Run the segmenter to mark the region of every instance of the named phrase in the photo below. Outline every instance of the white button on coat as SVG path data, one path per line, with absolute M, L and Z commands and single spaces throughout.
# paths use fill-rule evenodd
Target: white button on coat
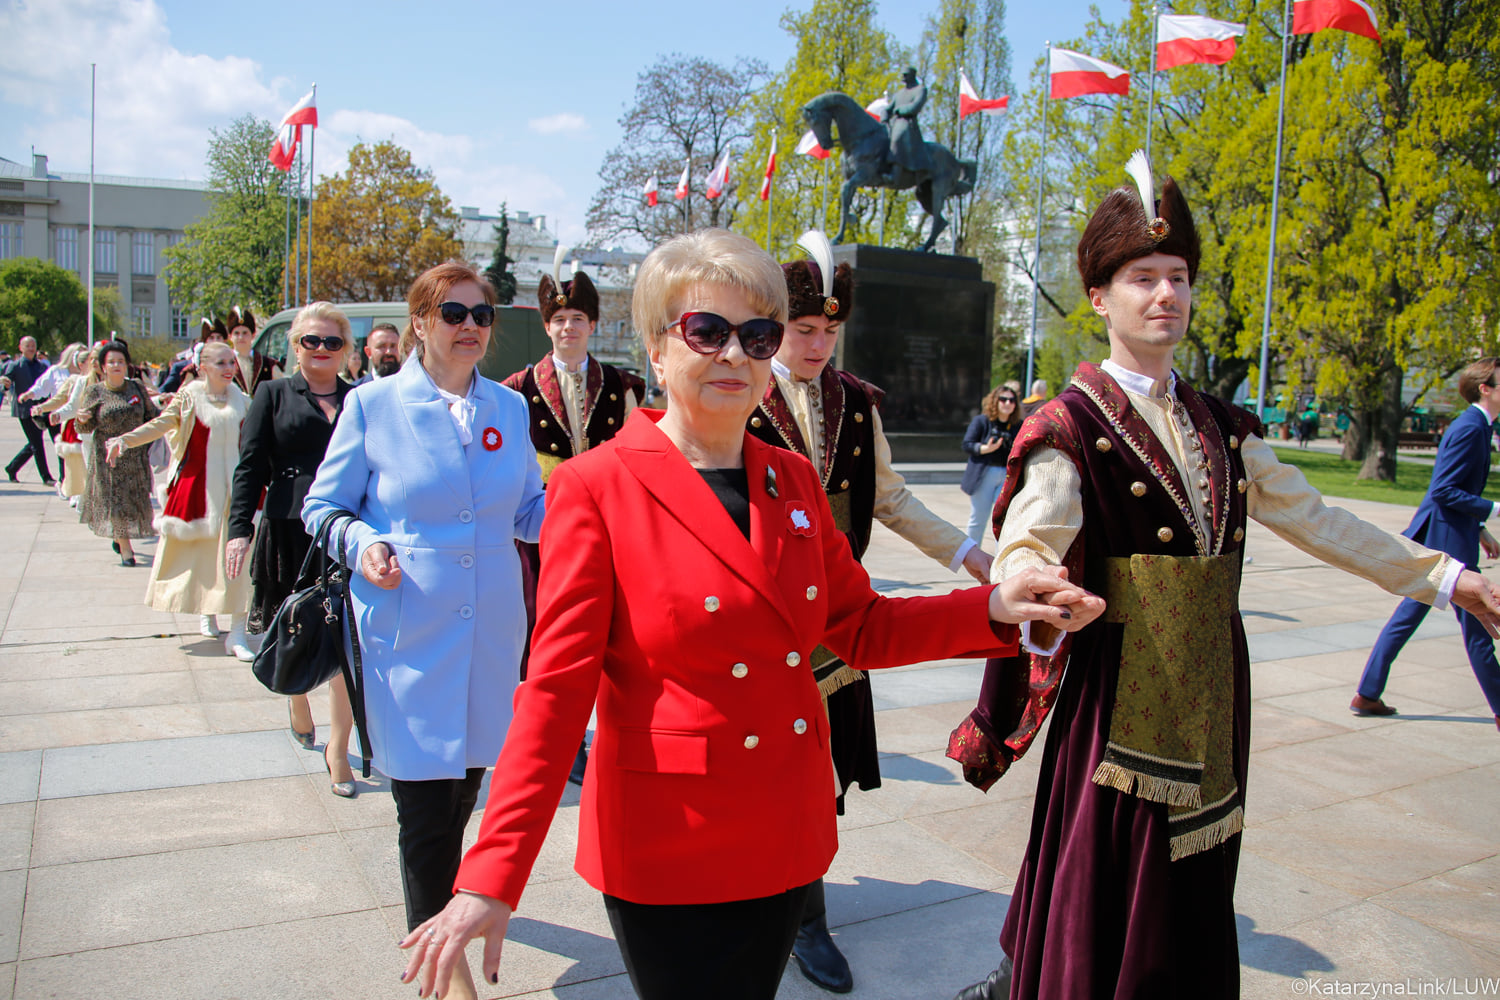
M 789 667 L 795 667 L 799 665 L 801 661 L 800 653 L 794 651 L 787 654 L 786 658 L 786 662 Z
M 461 522 L 466 524 L 472 522 L 474 516 L 472 511 L 468 509 L 462 509 L 459 514 L 458 517 Z
M 742 679 L 748 675 L 748 666 L 744 663 L 737 663 L 733 665 L 731 673 L 736 679 Z
M 811 601 L 816 599 L 818 592 L 817 586 L 809 586 L 806 591 L 806 596 L 807 600 Z
M 705 599 L 704 604 L 705 609 L 710 613 L 715 612 L 720 608 L 720 600 L 715 596 L 710 596 Z
M 807 729 L 807 722 L 803 719 L 799 718 L 794 721 L 792 729 L 796 734 L 801 735 L 805 733 Z
M 759 740 L 758 736 L 750 735 L 744 739 L 744 748 L 753 750 L 758 746 Z

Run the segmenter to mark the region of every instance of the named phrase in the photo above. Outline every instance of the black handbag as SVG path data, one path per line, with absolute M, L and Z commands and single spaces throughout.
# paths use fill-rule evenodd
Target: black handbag
M 297 696 L 309 692 L 343 672 L 360 738 L 364 776 L 369 778 L 372 754 L 366 723 L 362 659 L 346 563 L 348 529 L 357 517 L 348 511 L 335 511 L 324 520 L 300 568 L 297 589 L 284 600 L 267 628 L 264 643 L 252 662 L 253 675 L 272 693 Z M 337 558 L 329 558 L 328 549 L 337 525 Z M 344 640 L 346 631 L 349 639 L 347 656 Z

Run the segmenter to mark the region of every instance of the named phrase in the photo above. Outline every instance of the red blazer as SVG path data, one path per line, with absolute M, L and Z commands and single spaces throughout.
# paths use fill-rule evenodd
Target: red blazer
M 744 451 L 751 501 L 749 542 L 699 474 L 655 425 L 663 411 L 636 410 L 615 439 L 557 467 L 549 483 L 529 677 L 516 690 L 514 718 L 496 765 L 478 840 L 462 863 L 455 885 L 517 905 L 557 805 L 578 744 L 597 701 L 597 732 L 582 795 L 576 869 L 592 886 L 608 894 L 645 904 L 709 903 L 768 896 L 824 876 L 837 846 L 828 722 L 806 659 L 819 642 L 861 667 L 882 667 L 942 658 L 1014 654 L 1017 629 L 991 625 L 986 614 L 990 587 L 976 587 L 943 596 L 896 599 L 877 596 L 836 526 L 815 471 L 803 456 L 746 437 Z

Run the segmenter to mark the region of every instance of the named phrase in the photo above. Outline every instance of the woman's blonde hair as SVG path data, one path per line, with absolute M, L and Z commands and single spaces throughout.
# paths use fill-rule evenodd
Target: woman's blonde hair
M 747 237 L 721 229 L 705 229 L 671 238 L 647 255 L 638 272 L 632 302 L 632 321 L 648 352 L 659 348 L 666 330 L 679 319 L 682 300 L 694 286 L 703 285 L 735 288 L 742 292 L 756 313 L 785 323 L 788 311 L 788 292 L 782 269 L 770 255 Z
M 326 301 L 317 301 L 304 306 L 294 319 L 288 332 L 288 346 L 289 356 L 294 356 L 296 347 L 300 338 L 315 320 L 327 320 L 335 324 L 344 340 L 344 353 L 353 347 L 353 338 L 350 322 L 343 312 L 331 303 Z
M 215 354 L 222 353 L 227 354 L 232 357 L 235 355 L 233 346 L 226 342 L 218 341 L 211 341 L 203 344 L 199 353 L 199 360 L 200 364 L 206 361 L 211 353 Z

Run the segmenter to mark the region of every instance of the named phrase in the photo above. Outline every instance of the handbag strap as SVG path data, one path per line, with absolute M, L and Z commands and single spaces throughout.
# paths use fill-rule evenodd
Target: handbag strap
M 347 575 L 343 589 L 344 617 L 347 623 L 350 637 L 350 655 L 340 663 L 350 698 L 353 717 L 359 735 L 362 761 L 362 776 L 368 778 L 371 772 L 372 748 L 366 721 L 365 686 L 362 667 L 362 657 L 357 626 L 357 616 L 352 597 L 352 570 L 347 569 L 347 533 L 356 517 L 349 513 L 341 528 L 338 541 L 338 564 L 345 567 Z

